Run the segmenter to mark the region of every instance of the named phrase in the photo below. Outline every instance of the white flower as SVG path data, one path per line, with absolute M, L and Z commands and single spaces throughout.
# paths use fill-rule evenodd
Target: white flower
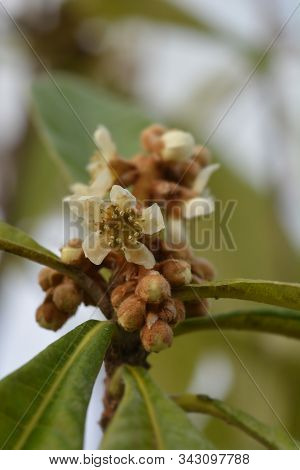
M 192 156 L 194 149 L 195 143 L 194 139 L 192 135 L 186 132 L 179 130 L 174 129 L 166 132 L 162 135 L 161 140 L 163 147 L 160 152 L 164 160 L 175 160 L 177 161 L 182 160 L 186 160 Z
M 85 254 L 94 264 L 99 265 L 111 250 L 122 250 L 127 261 L 137 264 L 142 265 L 147 269 L 151 269 L 155 263 L 155 259 L 151 251 L 139 240 L 145 235 L 151 235 L 160 231 L 165 227 L 161 211 L 158 205 L 154 204 L 150 207 L 139 210 L 136 206 L 136 198 L 127 190 L 115 184 L 110 191 L 110 202 L 106 202 L 99 198 L 93 196 L 89 197 L 83 196 L 76 200 L 82 204 L 83 212 L 83 221 L 87 234 L 84 239 L 82 246 Z

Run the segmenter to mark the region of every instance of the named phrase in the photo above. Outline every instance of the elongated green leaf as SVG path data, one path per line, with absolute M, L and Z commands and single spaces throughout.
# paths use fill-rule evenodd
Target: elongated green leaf
M 288 431 L 272 428 L 262 423 L 243 411 L 235 409 L 219 400 L 213 399 L 205 395 L 197 395 L 185 394 L 180 396 L 174 397 L 176 404 L 188 412 L 197 412 L 207 414 L 223 420 L 229 424 L 237 427 L 245 432 L 269 449 L 281 449 L 285 450 L 292 449 L 298 449 L 298 446 L 295 440 L 289 435 Z
M 54 269 L 61 270 L 73 270 L 60 261 L 60 259 L 53 253 L 40 245 L 36 242 L 23 231 L 0 220 L 0 249 L 17 255 L 48 266 Z
M 93 86 L 89 81 L 64 74 L 56 74 L 52 80 L 48 77 L 41 78 L 33 86 L 33 99 L 37 124 L 51 152 L 69 183 L 76 180 L 85 181 L 87 177 L 85 167 L 90 157 L 96 149 L 93 140 L 93 132 L 99 124 L 104 124 L 111 132 L 121 154 L 128 156 L 138 151 L 138 144 L 137 137 L 142 128 L 149 124 L 141 112 L 133 105 L 116 97 L 100 87 Z
M 40 245 L 25 233 L 19 229 L 4 222 L 0 221 L 0 249 L 8 252 L 31 260 L 32 261 L 42 264 L 57 270 L 71 277 L 87 292 L 96 305 L 99 304 L 103 312 L 109 315 L 110 313 L 110 306 L 100 285 L 87 276 L 85 273 L 70 265 L 63 263 L 56 255 Z
M 139 450 L 154 449 L 200 449 L 211 448 L 210 444 L 206 441 L 194 427 L 184 413 L 167 397 L 163 393 L 152 380 L 145 369 L 128 366 L 124 366 L 116 373 L 121 375 L 125 387 L 124 394 L 116 412 L 104 436 L 101 447 L 103 449 L 118 449 L 127 450 L 135 449 Z
M 175 331 L 176 336 L 197 331 L 217 328 L 233 330 L 245 330 L 277 334 L 300 339 L 300 313 L 292 310 L 281 310 L 261 309 L 263 310 L 235 311 L 222 314 L 218 314 L 196 318 L 189 319 L 178 325 Z
M 87 408 L 95 379 L 100 368 L 112 334 L 113 325 L 107 322 L 87 321 L 51 345 L 21 368 L 4 379 L 0 383 L 0 449 L 82 449 L 85 418 Z
M 294 309 L 300 311 L 300 284 L 258 280 L 236 279 L 216 282 L 206 282 L 200 285 L 190 285 L 176 291 L 175 295 L 179 298 L 186 301 L 192 301 L 201 298 L 213 298 L 217 299 L 222 298 L 241 299 Z

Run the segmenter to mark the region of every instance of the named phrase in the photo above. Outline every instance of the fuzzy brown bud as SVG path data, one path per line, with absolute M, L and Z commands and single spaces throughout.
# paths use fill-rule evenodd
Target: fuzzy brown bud
M 183 260 L 169 259 L 162 262 L 160 266 L 160 270 L 162 274 L 168 281 L 172 286 L 176 287 L 188 284 L 190 283 L 192 278 L 191 269 L 191 265 L 187 262 Z
M 55 270 L 47 267 L 44 267 L 39 273 L 38 277 L 38 281 L 41 287 L 44 291 L 46 291 L 51 287 L 53 287 L 59 284 L 63 279 L 63 274 L 62 274 Z
M 159 352 L 171 346 L 173 338 L 173 332 L 170 326 L 165 322 L 159 319 L 149 327 L 146 324 L 142 329 L 140 335 L 141 341 L 145 350 L 149 352 Z
M 36 320 L 39 325 L 43 328 L 55 331 L 62 327 L 69 317 L 66 313 L 59 311 L 53 302 L 50 301 L 43 304 L 37 309 L 36 314 Z
M 62 311 L 69 315 L 73 315 L 76 311 L 82 300 L 82 293 L 72 281 L 68 281 L 58 286 L 54 289 L 53 296 L 53 301 L 57 308 Z
M 185 308 L 183 303 L 181 300 L 177 299 L 170 298 L 164 302 L 160 311 L 158 314 L 159 318 L 173 326 L 175 326 L 179 323 L 183 321 L 185 318 Z
M 136 283 L 135 281 L 128 281 L 118 286 L 114 289 L 113 290 L 111 294 L 111 302 L 114 308 L 117 309 L 124 300 L 135 291 Z
M 158 314 L 159 318 L 164 321 L 170 324 L 175 324 L 177 321 L 177 312 L 175 303 L 174 299 L 170 298 L 163 302 L 161 309 Z
M 39 273 L 38 276 L 38 282 L 41 288 L 45 291 L 46 291 L 51 287 L 50 285 L 49 278 L 48 274 L 49 268 L 44 267 Z
M 157 152 L 162 148 L 163 144 L 160 139 L 161 136 L 165 133 L 166 129 L 166 128 L 161 125 L 157 124 L 153 124 L 142 131 L 141 136 L 141 143 L 145 150 L 152 152 Z
M 132 332 L 137 330 L 141 328 L 145 322 L 145 318 L 146 306 L 145 302 L 134 294 L 132 294 L 126 299 L 122 302 L 117 311 L 117 320 L 120 326 L 127 331 Z
M 135 293 L 138 296 L 146 302 L 155 303 L 159 303 L 161 302 L 170 296 L 171 292 L 170 286 L 168 282 L 159 272 L 155 271 L 151 271 L 150 273 L 142 278 L 137 285 Z

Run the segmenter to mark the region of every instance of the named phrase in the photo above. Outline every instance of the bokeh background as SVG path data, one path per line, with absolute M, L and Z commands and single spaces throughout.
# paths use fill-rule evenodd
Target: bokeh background
M 230 225 L 238 250 L 209 250 L 204 253 L 216 266 L 219 279 L 239 277 L 292 281 L 299 282 L 300 218 L 300 131 L 300 9 L 297 0 L 184 0 L 163 1 L 119 0 L 0 0 L 0 207 L 1 217 L 27 231 L 42 244 L 56 252 L 63 242 L 63 225 L 61 217 L 61 198 L 69 191 L 36 131 L 32 120 L 30 90 L 33 80 L 47 68 L 50 73 L 57 70 L 68 71 L 87 78 L 111 91 L 121 100 L 137 103 L 146 114 L 161 122 L 179 126 L 193 132 L 201 143 L 207 141 L 216 161 L 221 161 L 222 169 L 213 179 L 212 188 L 217 198 L 223 201 L 237 200 L 238 204 Z M 152 375 L 170 394 L 185 391 L 204 393 L 224 400 L 274 426 L 281 427 L 280 419 L 296 438 L 300 439 L 300 347 L 296 341 L 270 335 L 236 332 L 223 335 L 219 331 L 199 333 L 177 339 L 172 349 L 152 358 Z M 19 367 L 47 345 L 92 315 L 99 317 L 92 309 L 83 308 L 57 333 L 42 330 L 34 322 L 34 311 L 44 297 L 35 280 L 40 267 L 5 254 L 0 261 L 0 378 Z M 192 415 L 196 424 L 206 432 L 218 449 L 259 448 L 252 439 L 214 419 Z M 97 448 L 100 432 L 96 421 L 101 412 L 101 375 L 96 384 L 88 415 L 86 448 Z M 238 301 L 212 301 L 212 311 L 219 312 L 251 305 Z

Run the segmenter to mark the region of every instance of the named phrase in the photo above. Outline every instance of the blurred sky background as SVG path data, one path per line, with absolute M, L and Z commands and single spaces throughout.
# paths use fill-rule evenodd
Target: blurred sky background
M 158 1 L 82 0 L 64 2 L 60 0 L 0 0 L 0 211 L 2 217 L 26 230 L 42 244 L 56 252 L 62 243 L 61 197 L 68 192 L 34 129 L 31 117 L 30 89 L 34 78 L 44 70 L 35 53 L 50 71 L 64 70 L 84 76 L 108 88 L 121 97 L 128 97 L 160 121 L 180 125 L 192 132 L 212 149 L 216 160 L 221 161 L 222 169 L 213 181 L 213 192 L 219 200 L 237 199 L 239 204 L 231 226 L 237 245 L 237 253 L 211 253 L 207 255 L 216 265 L 219 277 L 247 277 L 299 281 L 300 221 L 300 131 L 300 4 L 293 0 L 193 0 L 162 2 Z M 276 417 L 219 334 L 210 332 L 176 340 L 175 347 L 153 359 L 153 375 L 170 392 L 187 390 L 205 393 L 227 400 L 271 424 L 281 426 Z M 34 323 L 34 312 L 43 297 L 36 280 L 39 266 L 3 255 L 0 276 L 0 378 L 20 366 L 58 337 L 97 312 L 84 308 L 56 334 L 41 329 Z M 299 402 L 299 347 L 295 341 L 271 336 L 237 333 L 227 334 L 274 408 L 291 431 L 300 439 L 300 413 L 290 405 Z M 221 448 L 247 448 L 256 444 L 213 420 L 194 417 L 199 426 L 204 427 Z M 86 448 L 96 448 L 100 435 L 96 420 L 100 415 L 101 377 L 97 384 L 90 408 Z M 245 306 L 243 302 L 224 301 L 213 305 L 214 312 Z

